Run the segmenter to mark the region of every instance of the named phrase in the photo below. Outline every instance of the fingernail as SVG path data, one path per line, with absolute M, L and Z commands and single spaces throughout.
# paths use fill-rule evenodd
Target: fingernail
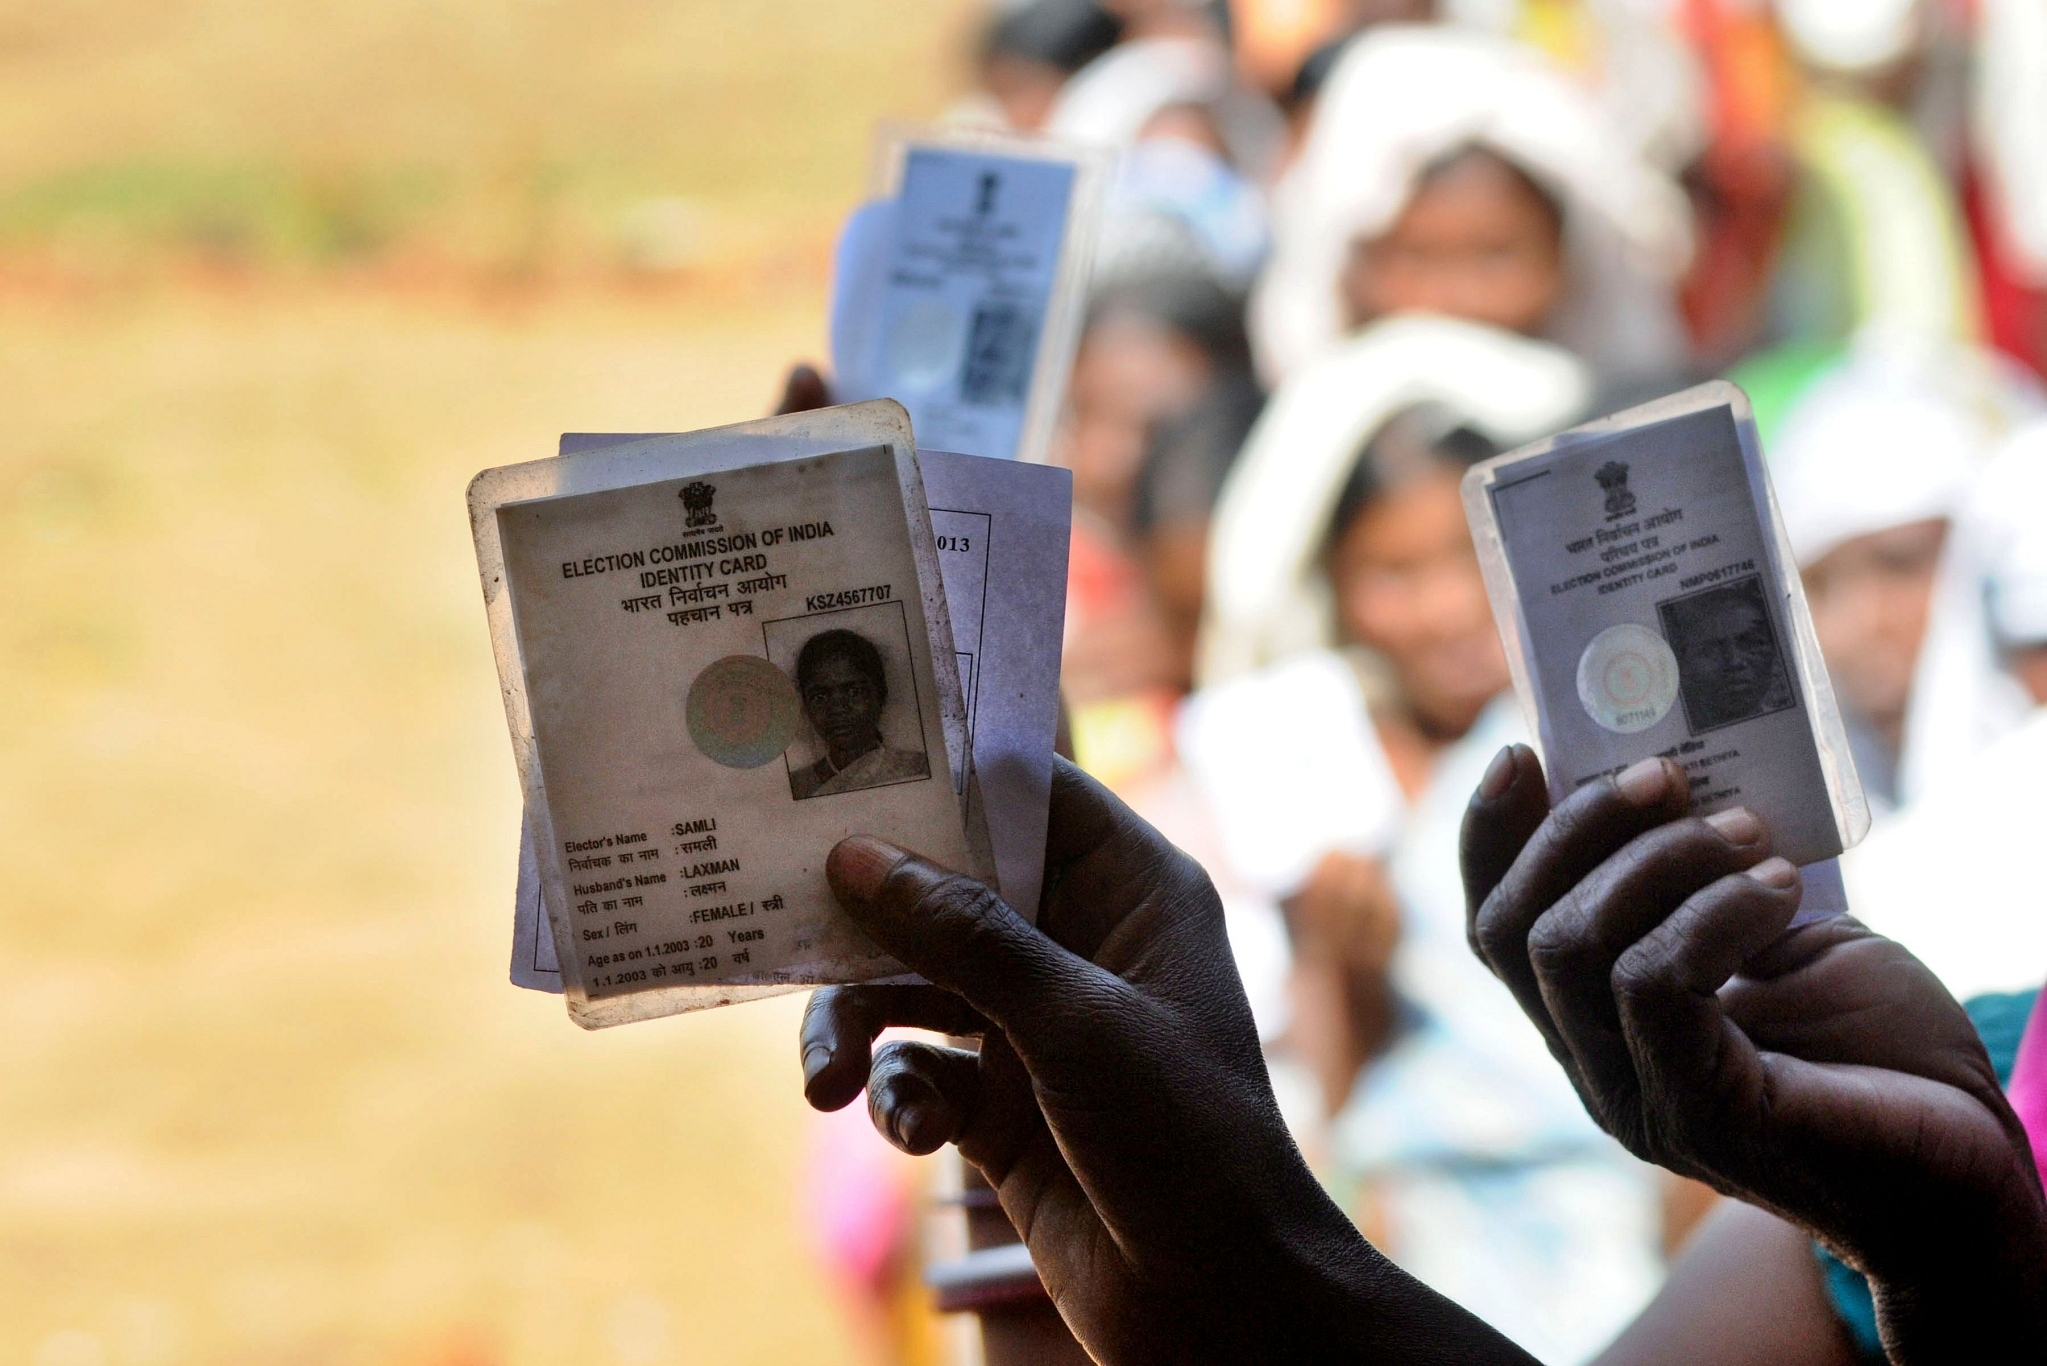
M 904 851 L 883 841 L 865 836 L 852 836 L 836 845 L 828 858 L 827 874 L 835 890 L 860 901 L 870 900 L 879 892 L 889 873 L 904 856 Z
M 1641 807 L 1651 806 L 1663 798 L 1668 790 L 1668 780 L 1663 761 L 1653 757 L 1638 762 L 1621 771 L 1614 781 L 1623 798 L 1631 804 Z
M 1736 845 L 1748 845 L 1757 842 L 1763 833 L 1759 819 L 1745 807 L 1734 807 L 1707 816 L 1704 821 L 1729 842 Z
M 1747 876 L 1774 890 L 1787 890 L 1797 884 L 1799 876 L 1796 867 L 1787 859 L 1780 857 L 1771 857 L 1747 871 Z
M 834 1055 L 830 1047 L 821 1043 L 812 1043 L 805 1048 L 802 1060 L 804 1079 L 806 1086 L 828 1067 Z
M 1493 801 L 1504 795 L 1511 786 L 1515 775 L 1514 751 L 1512 745 L 1501 749 L 1485 771 L 1478 786 L 1478 794 L 1484 801 Z
M 904 1104 L 891 1115 L 891 1126 L 898 1145 L 907 1150 L 916 1150 L 930 1120 L 927 1111 L 921 1104 L 912 1102 Z

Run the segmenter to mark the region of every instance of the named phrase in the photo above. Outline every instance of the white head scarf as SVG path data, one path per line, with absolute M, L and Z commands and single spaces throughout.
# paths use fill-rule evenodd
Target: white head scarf
M 1190 37 L 1160 37 L 1120 43 L 1076 73 L 1062 89 L 1044 127 L 1047 136 L 1105 146 L 1126 146 L 1135 141 L 1142 128 L 1163 109 L 1179 105 L 1205 105 L 1221 97 L 1230 87 L 1230 70 L 1227 56 L 1217 44 Z
M 1369 31 L 1344 51 L 1318 101 L 1314 121 L 1298 158 L 1275 192 L 1275 252 L 1251 306 L 1252 335 L 1262 376 L 1275 385 L 1342 338 L 1345 326 L 1337 287 L 1351 241 L 1387 230 L 1407 205 L 1419 172 L 1462 146 L 1478 144 L 1508 159 L 1554 194 L 1563 208 L 1570 289 L 1549 333 L 1615 382 L 1665 373 L 1682 363 L 1684 350 L 1672 289 L 1692 250 L 1688 208 L 1677 186 L 1647 163 L 1586 95 L 1549 67 L 1535 50 L 1487 35 L 1432 26 L 1387 26 Z
M 1909 706 L 1899 789 L 1908 802 L 1955 779 L 1985 747 L 2020 727 L 2034 703 L 2002 665 L 2003 652 L 2013 646 L 2047 643 L 2047 420 L 2018 431 L 1983 471 L 1952 528 Z
M 1923 367 L 1892 351 L 1863 347 L 1811 384 L 1786 415 L 1769 454 L 1772 480 L 1799 565 L 1810 566 L 1850 539 L 1953 514 L 1989 450 L 1991 436 L 1976 415 L 1944 394 Z
M 1208 685 L 1334 642 L 1332 608 L 1317 562 L 1328 522 L 1363 446 L 1395 412 L 1416 403 L 1436 402 L 1504 448 L 1562 429 L 1582 415 L 1592 388 L 1583 363 L 1555 346 L 1462 320 L 1410 314 L 1381 320 L 1295 376 L 1275 394 L 1252 431 L 1219 499 L 1210 533 L 1208 606 L 1197 661 L 1201 681 Z
M 1209 110 L 1233 163 L 1250 176 L 1260 176 L 1276 153 L 1284 134 L 1284 120 L 1267 99 L 1235 86 L 1228 54 L 1218 43 L 1195 37 L 1154 37 L 1120 43 L 1068 79 L 1047 118 L 1044 132 L 1050 138 L 1120 149 L 1132 146 L 1150 121 L 1166 109 L 1189 104 Z

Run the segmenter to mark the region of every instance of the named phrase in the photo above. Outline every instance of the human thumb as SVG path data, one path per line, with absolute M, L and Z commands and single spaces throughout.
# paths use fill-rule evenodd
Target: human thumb
M 825 865 L 828 880 L 849 917 L 880 946 L 929 982 L 956 993 L 1022 1045 L 1030 1037 L 1091 1012 L 1087 1007 L 1127 988 L 1119 979 L 1063 948 L 1025 920 L 984 884 L 933 864 L 888 842 L 856 835 L 835 845 Z

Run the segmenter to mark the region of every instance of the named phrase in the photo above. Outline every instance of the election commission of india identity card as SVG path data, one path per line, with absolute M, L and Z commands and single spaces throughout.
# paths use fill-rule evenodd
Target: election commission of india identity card
M 1680 762 L 1690 779 L 1695 812 L 1746 805 L 1769 823 L 1778 854 L 1810 866 L 1805 914 L 1823 908 L 1824 890 L 1839 885 L 1831 860 L 1863 835 L 1870 819 L 1762 460 L 1747 399 L 1733 384 L 1709 384 L 1593 423 L 1483 463 L 1464 481 L 1467 508 L 1518 691 L 1539 735 L 1553 799 L 1648 756 L 1663 755 Z
M 966 130 L 914 132 L 884 127 L 877 154 L 877 196 L 854 213 L 842 235 L 835 264 L 831 326 L 836 389 L 846 398 L 890 397 L 906 405 L 922 447 L 993 457 L 1042 460 L 1058 417 L 1082 317 L 1106 162 L 1098 151 Z
M 1037 904 L 1042 877 L 1055 737 L 1071 514 L 1071 474 L 1058 467 L 921 449 L 919 457 L 954 639 L 954 659 L 966 708 L 974 784 L 956 769 L 955 783 L 984 809 L 1002 895 L 1028 917 Z M 562 981 L 552 932 L 540 896 L 536 843 L 529 818 L 523 827 L 515 898 L 510 979 L 521 988 L 560 992 Z M 576 433 L 561 438 L 564 455 L 670 438 L 640 435 Z M 742 923 L 710 931 L 714 946 L 739 944 L 750 931 Z
M 822 872 L 830 847 L 852 832 L 877 834 L 987 880 L 995 876 L 985 830 L 955 774 L 967 750 L 966 713 L 931 525 L 908 423 L 900 407 L 884 400 L 486 471 L 471 484 L 471 512 L 502 685 L 534 838 L 535 869 L 572 1017 L 591 1028 L 737 1000 L 800 984 L 881 979 L 902 971 L 839 912 Z

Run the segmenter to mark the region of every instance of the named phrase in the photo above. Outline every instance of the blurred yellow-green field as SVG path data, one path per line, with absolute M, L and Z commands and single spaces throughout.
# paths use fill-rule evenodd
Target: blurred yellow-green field
M 556 0 L 75 0 L 55 6 L 6 1 L 0 10 L 0 974 L 0 1360 L 44 1366 L 172 1366 L 176 1363 L 836 1363 L 863 1358 L 804 1242 L 796 1195 L 804 1132 L 791 999 L 586 1035 L 549 999 L 505 984 L 518 800 L 468 542 L 462 488 L 477 468 L 547 454 L 558 431 L 689 428 L 763 413 L 788 358 L 819 351 L 829 234 L 860 189 L 874 119 L 934 114 L 957 90 L 965 4 Z

